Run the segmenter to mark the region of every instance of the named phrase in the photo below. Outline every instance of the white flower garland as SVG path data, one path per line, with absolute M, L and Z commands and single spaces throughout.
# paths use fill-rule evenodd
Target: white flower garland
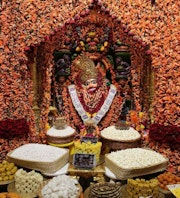
M 81 119 L 85 122 L 86 122 L 91 119 L 96 124 L 98 124 L 100 121 L 102 119 L 109 109 L 115 96 L 117 91 L 115 86 L 111 84 L 110 87 L 108 95 L 99 111 L 91 118 L 90 117 L 88 114 L 89 113 L 85 111 L 82 105 L 79 100 L 76 90 L 75 85 L 69 85 L 68 88 L 72 101 L 73 104 L 78 113 L 81 117 Z

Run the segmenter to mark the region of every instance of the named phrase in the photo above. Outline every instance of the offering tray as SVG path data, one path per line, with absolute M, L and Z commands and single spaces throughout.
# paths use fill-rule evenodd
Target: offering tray
M 172 193 L 168 190 L 166 190 L 164 189 L 159 187 L 159 191 L 163 193 L 163 194 L 167 194 L 167 195 Z
M 169 190 L 175 197 L 179 198 L 180 196 L 180 184 L 174 184 L 170 185 L 167 185 L 167 186 Z
M 111 139 L 106 139 L 102 138 L 101 140 L 103 144 L 107 145 L 110 149 L 116 151 L 114 150 L 119 150 L 123 149 L 132 148 L 140 147 L 141 143 L 141 139 L 139 139 L 132 141 L 118 141 Z
M 111 160 L 109 157 L 111 154 L 111 153 L 105 155 L 105 166 L 116 175 L 117 179 L 123 180 L 127 180 L 126 179 L 140 176 L 145 175 L 151 174 L 159 172 L 166 170 L 167 165 L 168 163 L 168 159 L 163 156 L 164 159 L 163 162 L 161 162 L 155 163 L 151 165 L 138 168 L 126 168 L 122 166 L 120 165 L 122 164 L 118 164 Z M 149 150 L 148 148 L 147 150 Z M 126 149 L 125 151 L 127 151 Z M 135 158 L 136 160 L 136 157 Z
M 67 174 L 68 166 L 69 168 L 69 163 L 66 164 L 66 165 L 61 168 L 57 171 L 53 173 L 40 172 L 44 175 L 47 176 L 52 177 L 64 174 Z
M 12 162 L 21 167 L 22 167 L 48 173 L 53 173 L 57 171 L 61 168 L 68 162 L 69 154 L 69 149 L 59 148 L 48 145 L 38 144 L 27 144 L 15 149 L 7 154 L 8 160 L 8 161 Z M 39 149 L 41 149 L 36 151 L 37 147 Z M 53 158 L 50 157 L 52 156 Z
M 1 180 L 0 185 L 6 185 L 14 182 L 14 178 L 13 180 L 2 181 Z
M 68 127 L 62 130 L 58 130 L 53 127 L 46 133 L 47 142 L 57 144 L 64 144 L 69 143 L 73 141 L 76 134 L 77 134 L 75 130 L 70 127 Z M 65 135 L 65 131 L 68 130 L 70 131 L 68 133 L 66 132 L 68 135 Z M 53 130 L 55 134 L 53 136 Z M 56 132 L 59 131 L 59 134 Z M 63 135 L 60 134 L 63 133 Z
M 140 147 L 141 143 L 141 136 L 138 131 L 137 131 L 130 127 L 130 130 L 132 131 L 126 130 L 118 130 L 113 126 L 108 127 L 110 128 L 104 129 L 104 130 L 100 132 L 100 137 L 102 142 L 106 145 L 112 150 L 119 150 L 129 148 L 133 148 Z M 115 137 L 109 136 L 109 134 L 112 129 L 112 133 L 116 134 L 115 135 Z M 132 139 L 128 138 L 133 134 L 135 134 Z

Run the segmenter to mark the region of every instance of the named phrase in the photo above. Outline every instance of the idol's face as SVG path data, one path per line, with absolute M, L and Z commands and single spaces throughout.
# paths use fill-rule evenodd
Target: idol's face
M 97 90 L 98 84 L 96 79 L 90 79 L 86 81 L 85 84 L 84 83 L 86 89 L 88 93 L 93 93 Z

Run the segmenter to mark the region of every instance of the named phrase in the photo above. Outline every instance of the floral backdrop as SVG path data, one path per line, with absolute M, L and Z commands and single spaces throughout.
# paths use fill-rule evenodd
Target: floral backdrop
M 152 75 L 151 82 L 153 86 L 149 90 L 152 97 L 152 119 L 155 123 L 180 126 L 180 93 L 180 70 L 179 63 L 180 59 L 179 30 L 180 21 L 179 10 L 179 2 L 171 0 L 160 0 L 156 1 L 142 0 L 133 0 L 121 1 L 103 0 L 99 1 L 93 0 L 74 1 L 70 0 L 53 0 L 55 1 L 41 0 L 3 0 L 1 8 L 0 25 L 1 29 L 0 42 L 0 65 L 1 69 L 0 76 L 0 120 L 13 120 L 26 119 L 30 132 L 36 134 L 34 112 L 32 107 L 34 98 L 32 77 L 28 63 L 31 62 L 31 56 L 27 55 L 37 46 L 43 48 L 42 53 L 37 55 L 43 59 L 39 66 L 39 70 L 44 77 L 42 80 L 42 88 L 40 109 L 41 121 L 41 131 L 45 131 L 45 124 L 47 121 L 48 107 L 50 99 L 50 94 L 51 74 L 53 67 L 52 55 L 54 48 L 53 38 L 60 36 L 66 24 L 72 24 L 88 15 L 94 4 L 98 5 L 102 13 L 106 13 L 113 22 L 115 31 L 124 41 L 130 45 L 132 72 L 132 77 L 133 89 L 137 111 L 142 111 L 141 100 L 141 94 L 139 89 L 141 72 L 143 65 L 151 63 Z

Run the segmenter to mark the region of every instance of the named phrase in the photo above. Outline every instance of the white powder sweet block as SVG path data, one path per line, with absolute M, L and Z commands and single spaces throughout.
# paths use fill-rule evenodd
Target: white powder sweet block
M 47 135 L 54 137 L 66 137 L 74 134 L 75 133 L 75 129 L 71 128 L 73 127 L 68 126 L 64 129 L 62 129 L 60 130 L 53 127 L 52 127 L 47 131 Z
M 113 126 L 110 126 L 106 128 L 101 131 L 101 136 L 106 139 L 109 139 L 119 141 L 131 141 L 136 140 L 141 138 L 141 137 L 138 131 L 137 131 L 133 128 L 131 127 L 127 130 L 119 130 L 115 128 L 117 127 Z
M 55 147 L 50 145 L 33 143 L 29 143 L 19 147 L 12 151 L 8 153 L 8 161 L 13 162 L 18 165 L 22 167 L 23 167 L 40 171 L 44 172 L 49 173 L 55 172 L 61 168 L 68 162 L 69 156 L 69 149 Z
M 58 159 L 66 153 L 68 151 L 65 149 L 56 147 L 44 144 L 39 144 L 29 143 L 31 144 L 26 144 L 15 149 L 10 155 L 11 157 L 16 158 L 23 160 L 33 161 L 42 162 L 52 162 Z

